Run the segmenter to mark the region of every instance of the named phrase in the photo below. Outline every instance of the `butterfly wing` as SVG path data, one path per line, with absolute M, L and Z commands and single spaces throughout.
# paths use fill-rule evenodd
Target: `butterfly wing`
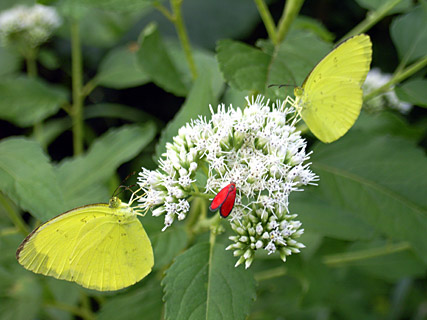
M 228 194 L 226 198 L 222 204 L 220 208 L 220 215 L 225 218 L 230 214 L 234 206 L 236 195 L 236 189 L 234 185 L 230 185 Z
M 210 207 L 209 205 L 209 209 L 212 211 L 215 211 L 219 209 L 226 199 L 228 195 L 229 191 L 229 186 L 231 185 L 227 185 L 227 186 L 220 190 L 217 194 L 212 201 Z
M 336 140 L 346 133 L 354 123 L 359 115 L 362 104 L 362 97 L 363 93 L 361 87 L 366 78 L 370 66 L 372 54 L 372 45 L 369 36 L 363 34 L 353 37 L 345 41 L 339 45 L 323 59 L 322 59 L 305 80 L 302 87 L 302 95 L 300 98 L 302 108 L 301 113 L 302 117 L 314 135 L 324 142 L 331 142 Z
M 141 224 L 134 214 L 130 213 L 131 209 L 127 208 L 130 214 L 124 215 L 119 213 L 120 208 L 110 208 L 108 204 L 96 204 L 73 209 L 50 220 L 35 230 L 23 241 L 16 254 L 19 262 L 28 270 L 57 278 L 75 282 L 87 288 L 103 291 L 117 290 L 131 285 L 142 279 L 150 272 L 154 262 L 152 249 L 150 241 Z

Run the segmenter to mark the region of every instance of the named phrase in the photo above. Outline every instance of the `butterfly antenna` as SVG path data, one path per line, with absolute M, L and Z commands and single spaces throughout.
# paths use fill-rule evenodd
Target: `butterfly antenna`
M 123 179 L 119 186 L 117 187 L 113 193 L 113 197 L 118 196 L 122 191 L 123 193 L 123 190 L 118 193 L 117 193 L 120 188 L 124 188 L 129 190 L 129 187 L 125 186 L 124 183 L 132 176 L 136 174 L 136 172 L 134 171 L 132 172 L 127 176 Z
M 297 87 L 296 85 L 284 84 L 272 84 L 268 85 L 268 89 L 269 88 L 277 86 L 280 88 L 285 87 L 295 87 L 293 88 Z

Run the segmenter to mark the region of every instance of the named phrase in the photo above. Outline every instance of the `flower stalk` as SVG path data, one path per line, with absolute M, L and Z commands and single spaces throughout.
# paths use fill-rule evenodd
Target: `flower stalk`
M 80 155 L 83 151 L 83 99 L 82 91 L 83 75 L 82 58 L 80 38 L 79 24 L 77 20 L 73 20 L 71 24 L 72 69 L 72 94 L 73 102 L 70 115 L 72 119 L 73 145 L 74 155 Z

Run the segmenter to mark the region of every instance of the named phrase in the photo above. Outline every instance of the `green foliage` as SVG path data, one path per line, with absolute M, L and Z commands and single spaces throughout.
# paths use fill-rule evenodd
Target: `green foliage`
M 149 0 L 44 0 L 38 2 L 56 7 L 63 18 L 63 25 L 48 43 L 28 54 L 0 46 L 0 251 L 0 319 L 272 319 L 421 319 L 426 317 L 425 298 L 427 256 L 427 191 L 426 130 L 427 1 L 385 0 L 305 3 L 301 14 L 292 22 L 280 14 L 285 1 L 265 1 L 271 12 L 266 12 L 262 1 L 233 0 L 170 0 L 170 4 Z M 155 259 L 152 273 L 133 287 L 115 292 L 101 293 L 84 289 L 75 284 L 34 274 L 24 269 L 16 261 L 15 252 L 25 235 L 40 223 L 77 206 L 108 201 L 122 179 L 136 168 L 156 169 L 153 159 L 157 160 L 183 125 L 199 117 L 210 117 L 209 104 L 215 109 L 222 102 L 245 108 L 245 95 L 260 93 L 271 99 L 293 96 L 293 86 L 299 86 L 319 60 L 334 47 L 333 39 L 360 32 L 370 34 L 373 44 L 374 56 L 372 68 L 380 64 L 393 74 L 390 82 L 373 95 L 377 96 L 393 86 L 399 99 L 414 104 L 408 115 L 393 110 L 363 111 L 354 127 L 339 141 L 326 145 L 315 141 L 303 124 L 299 127 L 310 143 L 312 169 L 319 177 L 318 186 L 311 186 L 289 198 L 289 211 L 298 215 L 305 232 L 300 239 L 306 247 L 283 263 L 274 256 L 258 252 L 250 269 L 234 266 L 236 261 L 232 251 L 226 251 L 231 233 L 227 222 L 207 215 L 208 198 L 194 196 L 190 216 L 162 232 L 164 216 L 154 218 L 149 210 L 140 220 L 152 241 Z M 285 39 L 278 44 L 267 36 L 269 18 L 275 33 L 283 32 Z M 1 1 L 0 11 L 32 1 Z M 206 181 L 197 175 L 196 185 L 201 189 Z M 82 54 L 83 68 L 78 67 L 76 52 Z M 131 177 L 124 185 L 133 185 L 137 177 Z M 120 196 L 123 200 L 130 198 L 126 189 Z M 268 87 L 272 84 L 285 84 L 291 87 Z M 394 41 L 389 45 L 383 39 L 389 37 Z M 75 144 L 82 144 L 81 154 Z M 286 5 L 298 2 L 289 0 Z
M 39 122 L 54 114 L 59 110 L 61 106 L 67 102 L 67 92 L 62 88 L 48 84 L 41 80 L 24 77 L 14 78 L 5 78 L 0 81 L 0 94 L 2 98 L 0 102 L 0 118 L 11 122 L 19 126 L 25 127 L 30 126 Z
M 177 258 L 167 272 L 162 284 L 164 286 L 166 303 L 165 308 L 165 319 L 245 319 L 250 310 L 249 306 L 255 298 L 255 285 L 252 273 L 248 270 L 234 267 L 234 258 L 224 250 L 226 246 L 214 243 L 212 248 L 209 243 L 198 243 Z

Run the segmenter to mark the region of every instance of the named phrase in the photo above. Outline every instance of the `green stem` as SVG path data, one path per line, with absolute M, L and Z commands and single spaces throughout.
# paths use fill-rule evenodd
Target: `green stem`
M 83 151 L 83 107 L 82 84 L 83 80 L 82 59 L 81 47 L 79 29 L 79 23 L 75 19 L 71 24 L 72 70 L 72 93 L 73 101 L 71 113 L 72 120 L 73 142 L 74 155 L 80 155 Z
M 190 195 L 194 197 L 198 197 L 202 198 L 210 200 L 209 199 L 214 196 L 213 195 L 199 192 L 195 191 L 191 191 L 193 192 L 189 192 Z
M 181 8 L 183 0 L 171 0 L 171 5 L 173 14 L 173 18 L 172 22 L 173 22 L 179 38 L 181 45 L 186 57 L 187 62 L 189 66 L 193 81 L 197 78 L 197 68 L 193 57 L 190 43 L 189 39 L 183 20 Z
M 25 56 L 27 75 L 29 78 L 33 79 L 37 78 L 38 73 L 37 68 L 36 58 L 37 56 L 37 49 L 31 49 Z M 36 140 L 40 142 L 42 141 L 43 121 L 38 121 L 40 122 L 35 123 L 33 127 L 33 134 Z
M 25 57 L 27 72 L 28 77 L 32 78 L 36 78 L 38 73 L 37 68 L 36 58 L 37 54 L 35 49 L 30 51 Z
M 267 5 L 265 4 L 264 0 L 255 0 L 255 4 L 257 5 L 258 11 L 260 15 L 266 29 L 269 37 L 273 43 L 276 43 L 276 29 L 274 21 L 271 15 Z
M 287 274 L 287 268 L 286 268 L 282 266 L 275 268 L 266 270 L 255 274 L 255 280 L 258 282 L 275 278 L 281 277 Z
M 401 2 L 401 0 L 390 0 L 384 4 L 376 10 L 372 12 L 368 12 L 366 18 L 349 32 L 338 42 L 340 42 L 350 37 L 364 32 L 368 30 L 379 21 L 389 13 L 395 6 Z
M 275 46 L 276 45 L 280 44 L 285 38 L 289 30 L 292 23 L 297 16 L 303 4 L 304 0 L 288 0 L 285 5 L 283 13 L 279 21 L 277 30 Z
M 396 244 L 386 245 L 382 247 L 374 248 L 352 252 L 342 254 L 328 255 L 323 258 L 323 262 L 328 265 L 334 266 L 341 265 L 367 259 L 374 258 L 398 252 L 407 250 L 411 248 L 410 244 L 406 242 Z
M 11 204 L 9 199 L 6 198 L 3 194 L 4 193 L 0 193 L 0 202 L 4 208 L 8 215 L 11 220 L 19 231 L 20 232 L 24 235 L 28 235 L 29 231 L 28 227 L 22 218 L 22 216 L 15 210 Z
M 95 77 L 94 77 L 85 84 L 82 89 L 81 96 L 82 94 L 82 99 L 86 98 L 98 85 L 98 79 Z
M 171 12 L 161 3 L 157 1 L 156 0 L 153 4 L 153 6 L 163 14 L 169 21 L 173 22 L 174 18 Z
M 425 56 L 402 71 L 394 75 L 391 80 L 379 88 L 371 92 L 364 97 L 364 101 L 368 101 L 372 99 L 378 95 L 386 92 L 390 89 L 389 88 L 397 83 L 399 83 L 412 75 L 426 66 L 427 66 L 427 56 Z

